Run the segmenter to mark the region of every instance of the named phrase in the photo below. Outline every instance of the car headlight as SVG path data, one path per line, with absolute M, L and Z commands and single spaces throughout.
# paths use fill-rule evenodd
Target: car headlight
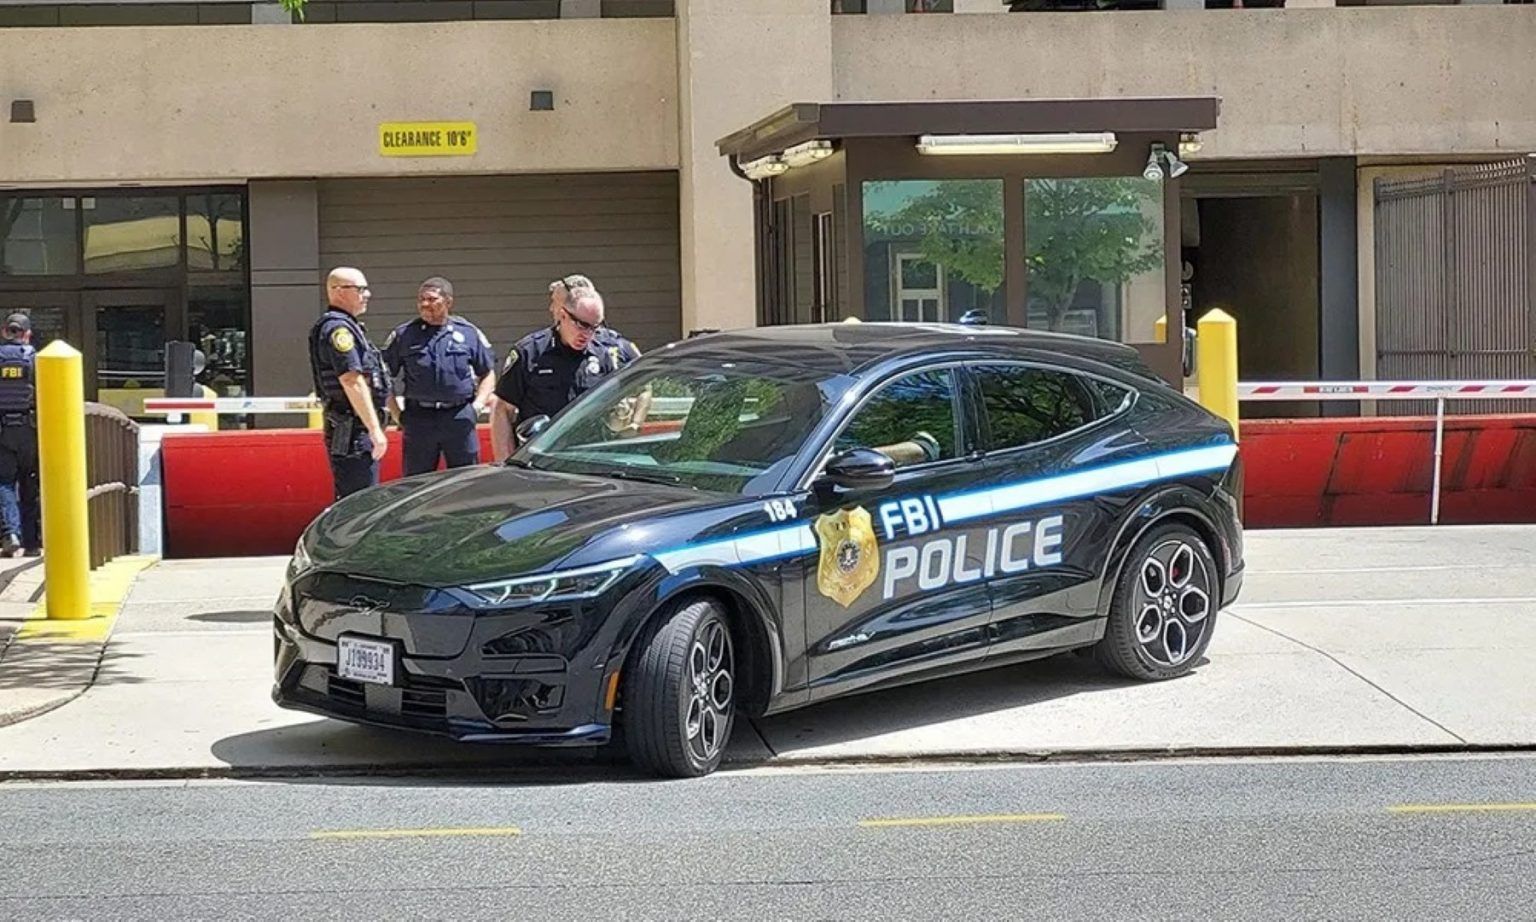
M 637 555 L 631 557 L 583 568 L 532 577 L 524 577 L 466 586 L 466 590 L 490 605 L 502 606 L 529 603 L 574 600 L 597 597 L 609 588 L 642 557 Z
M 290 579 L 298 576 L 311 568 L 313 564 L 311 559 L 304 546 L 304 539 L 302 535 L 295 547 L 288 571 Z

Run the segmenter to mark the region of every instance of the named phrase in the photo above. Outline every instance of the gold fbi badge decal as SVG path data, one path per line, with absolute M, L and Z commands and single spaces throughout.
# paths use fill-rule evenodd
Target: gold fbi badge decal
M 862 507 L 819 516 L 814 526 L 821 544 L 817 583 L 820 592 L 846 608 L 854 602 L 862 592 L 875 582 L 879 573 L 877 540 L 869 513 Z

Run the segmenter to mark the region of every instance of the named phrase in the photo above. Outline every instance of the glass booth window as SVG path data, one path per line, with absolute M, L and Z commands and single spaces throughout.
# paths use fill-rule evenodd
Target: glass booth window
M 240 271 L 244 267 L 243 212 L 243 195 L 229 193 L 206 192 L 187 194 L 186 199 L 187 209 L 186 228 L 187 269 L 192 272 L 211 271 L 219 272 Z
M 1025 227 L 1028 288 L 1027 311 L 1029 327 L 1096 337 L 1128 343 L 1149 343 L 1155 341 L 1155 322 L 1165 314 L 1163 190 L 1160 183 L 1135 176 L 1074 179 L 1033 179 L 1025 182 Z
M 80 200 L 85 223 L 84 252 L 85 272 L 92 274 L 179 267 L 181 260 L 181 219 L 179 197 L 170 196 L 113 196 L 85 197 Z
M 213 390 L 218 397 L 239 397 L 248 395 L 249 374 L 246 335 L 247 295 L 244 289 L 207 289 L 196 288 L 188 290 L 187 301 L 188 340 L 204 355 L 204 367 L 196 382 Z
M 969 310 L 984 310 L 994 323 L 1005 323 L 1003 181 L 999 179 L 873 181 L 862 184 L 866 304 L 865 313 L 868 320 L 926 321 L 956 321 Z
M 0 274 L 11 276 L 49 276 L 72 275 L 78 271 L 75 199 L 62 197 L 34 198 L 0 196 Z

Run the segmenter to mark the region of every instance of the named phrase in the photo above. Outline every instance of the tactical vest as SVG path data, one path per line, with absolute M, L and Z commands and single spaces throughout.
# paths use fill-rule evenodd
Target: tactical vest
M 351 414 L 350 403 L 331 362 L 331 347 L 322 332 L 327 320 L 338 319 L 347 326 L 359 351 L 364 374 L 368 380 L 376 412 L 381 414 L 381 423 L 388 403 L 389 385 L 380 352 L 368 338 L 360 324 L 350 314 L 333 309 L 320 316 L 312 326 L 309 335 L 309 346 L 314 392 L 330 411 Z
M 0 343 L 0 414 L 14 415 L 31 412 L 35 406 L 35 351 L 32 346 L 14 342 Z

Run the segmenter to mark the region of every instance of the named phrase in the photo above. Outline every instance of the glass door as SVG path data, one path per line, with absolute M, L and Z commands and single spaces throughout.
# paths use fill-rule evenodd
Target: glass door
M 87 388 L 94 388 L 97 401 L 115 407 L 131 417 L 144 419 L 143 400 L 164 395 L 164 353 L 169 331 L 182 329 L 181 317 L 175 316 L 181 305 L 176 292 L 165 290 L 129 290 L 119 291 L 86 292 L 81 296 L 83 317 L 92 332 L 86 352 Z
M 78 320 L 78 296 L 71 292 L 0 292 L 0 326 L 12 313 L 28 314 L 32 324 L 31 344 L 40 351 L 53 341 L 61 339 L 81 350 Z

